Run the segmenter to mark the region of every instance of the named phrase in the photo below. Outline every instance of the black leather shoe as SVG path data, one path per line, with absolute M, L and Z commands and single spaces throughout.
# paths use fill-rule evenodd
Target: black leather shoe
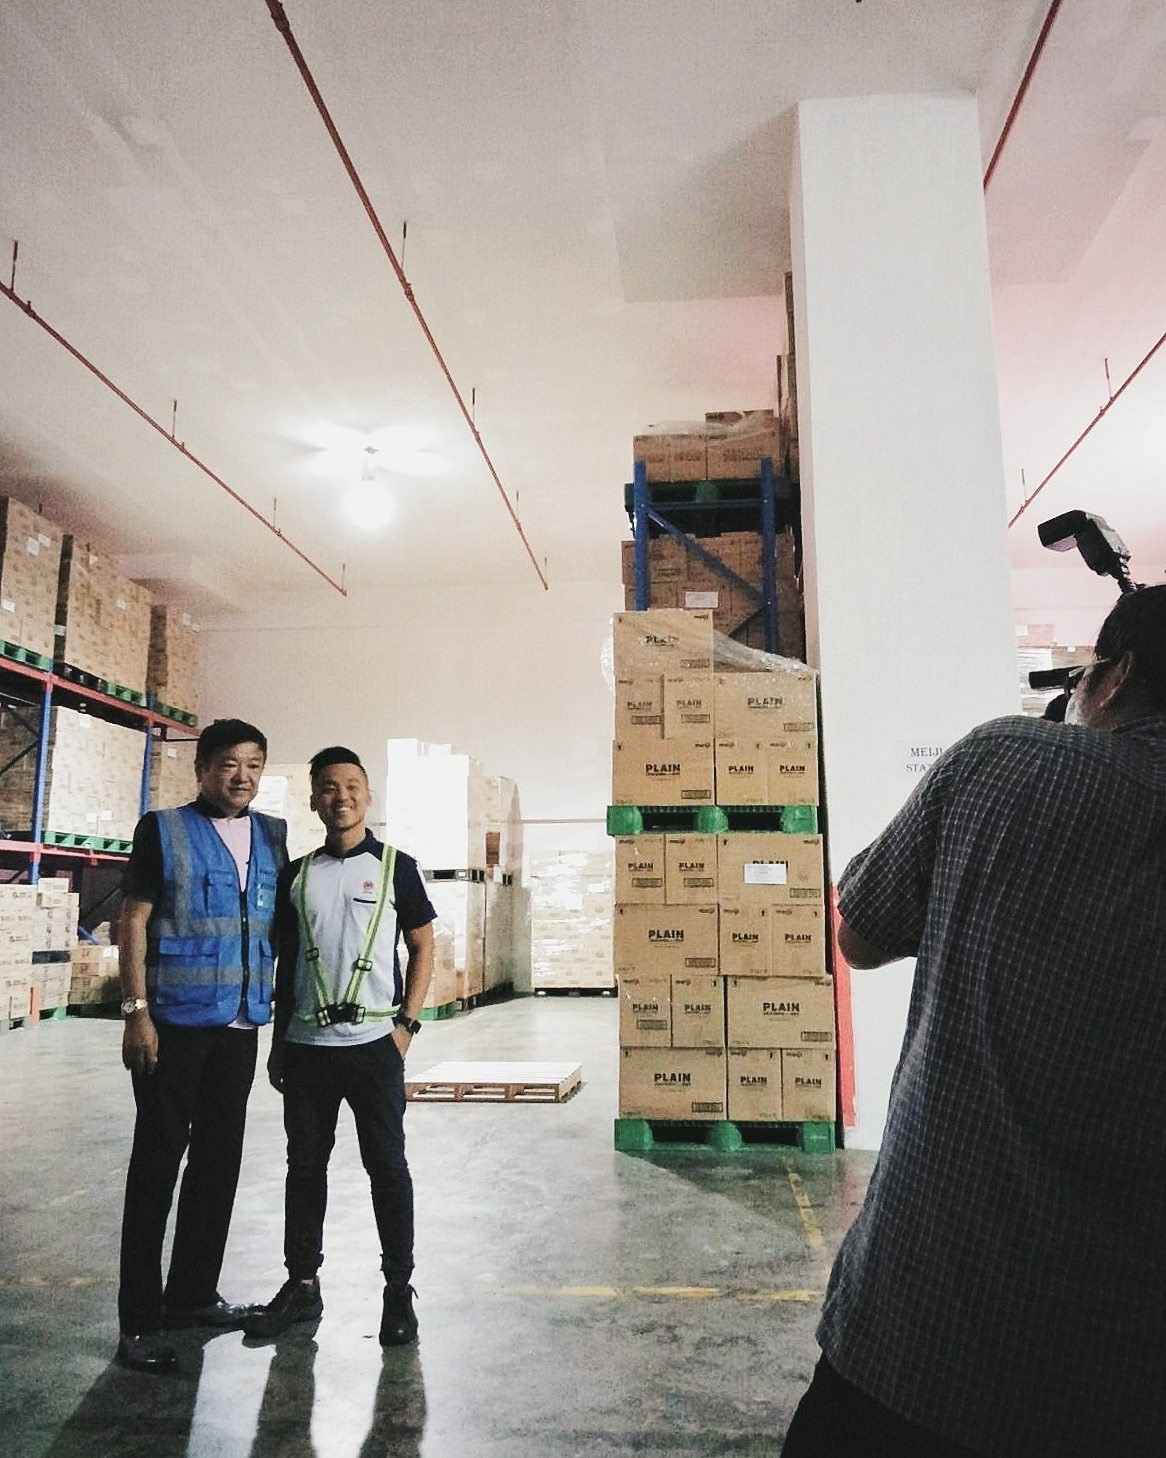
M 383 1312 L 379 1335 L 381 1346 L 392 1346 L 405 1345 L 415 1340 L 418 1333 L 418 1324 L 412 1303 L 416 1293 L 411 1285 L 402 1286 L 386 1286 L 383 1301 Z
M 129 1369 L 154 1374 L 172 1373 L 178 1369 L 178 1357 L 174 1349 L 166 1344 L 156 1332 L 134 1333 L 121 1332 L 115 1357 L 119 1364 Z
M 323 1305 L 318 1278 L 314 1278 L 309 1284 L 292 1278 L 285 1282 L 271 1302 L 260 1308 L 242 1324 L 246 1337 L 269 1340 L 278 1336 L 290 1326 L 297 1323 L 315 1321 L 322 1315 Z
M 250 1318 L 262 1312 L 265 1308 L 261 1304 L 242 1305 L 230 1304 L 217 1295 L 208 1303 L 193 1307 L 166 1305 L 163 1314 L 163 1327 L 168 1330 L 178 1330 L 202 1327 L 224 1330 L 239 1329 Z

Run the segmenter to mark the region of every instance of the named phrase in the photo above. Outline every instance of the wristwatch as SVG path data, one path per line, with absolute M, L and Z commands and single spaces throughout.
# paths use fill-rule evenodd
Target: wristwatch
M 393 1021 L 394 1026 L 402 1027 L 412 1036 L 417 1034 L 421 1030 L 422 1024 L 419 1020 L 409 1018 L 400 1012 L 394 1016 Z
M 149 1004 L 147 998 L 130 998 L 122 1001 L 120 1008 L 121 1016 L 128 1017 L 139 1011 L 147 1009 Z

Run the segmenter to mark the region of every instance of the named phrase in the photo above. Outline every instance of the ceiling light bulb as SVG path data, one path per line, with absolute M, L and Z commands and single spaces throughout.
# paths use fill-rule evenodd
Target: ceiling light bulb
M 393 514 L 393 502 L 386 485 L 370 480 L 362 480 L 346 488 L 343 500 L 343 509 L 349 521 L 358 528 L 376 530 L 387 525 Z

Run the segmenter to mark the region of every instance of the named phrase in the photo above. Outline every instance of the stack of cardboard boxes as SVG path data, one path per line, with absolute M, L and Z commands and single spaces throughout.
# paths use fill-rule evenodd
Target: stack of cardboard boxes
M 620 1115 L 639 1118 L 800 1122 L 834 1117 L 834 989 L 826 973 L 827 930 L 822 842 L 818 834 L 715 829 L 727 817 L 710 808 L 707 828 L 617 837 L 613 945 L 621 1002 Z M 708 613 L 667 610 L 616 615 L 617 705 L 612 802 L 631 806 L 812 807 L 818 803 L 816 684 L 809 671 L 719 672 Z
M 37 1007 L 50 1011 L 72 1001 L 70 955 L 77 938 L 78 898 L 66 881 L 48 878 L 35 885 L 13 884 L 0 885 L 0 1019 L 11 1020 L 26 1018 Z
M 144 695 L 146 691 L 151 627 L 151 601 L 148 589 L 118 574 L 107 559 L 73 536 L 64 537 L 58 591 L 58 632 L 55 659 L 73 668 Z
M 54 652 L 58 582 L 63 535 L 58 528 L 23 503 L 0 497 L 0 641 L 29 650 L 45 660 L 53 660 Z
M 680 608 L 711 611 L 715 630 L 751 647 L 764 648 L 764 621 L 756 598 L 724 577 L 717 570 L 670 535 L 660 535 L 648 541 L 648 608 Z M 782 656 L 805 660 L 804 598 L 795 567 L 795 544 L 792 532 L 777 533 L 774 542 L 774 564 L 778 610 L 778 650 Z M 698 546 L 746 582 L 760 589 L 762 581 L 762 538 L 758 532 L 724 532 L 717 536 L 695 537 Z M 635 543 L 627 540 L 622 545 L 622 573 L 626 609 L 635 609 Z
M 530 856 L 531 982 L 535 991 L 581 991 L 613 988 L 615 984 L 612 955 L 613 868 L 610 850 L 601 851 L 543 851 Z
M 118 949 L 114 946 L 80 942 L 72 948 L 70 966 L 71 976 L 68 1002 L 70 1006 L 87 1006 L 117 1003 L 121 996 L 118 974 Z
M 149 648 L 147 666 L 147 688 L 156 703 L 197 715 L 199 670 L 200 626 L 191 613 L 178 607 L 155 605 L 151 612 Z
M 42 831 L 107 839 L 130 839 L 139 814 L 146 739 L 143 732 L 62 706 L 51 711 Z M 31 832 L 36 770 L 36 728 L 28 709 L 0 709 L 0 762 L 9 766 L 0 779 L 0 825 L 8 835 L 27 839 Z
M 194 739 L 173 739 L 152 738 L 150 749 L 150 772 L 149 805 L 151 809 L 173 808 L 187 803 L 195 797 L 197 789 L 194 767 L 196 743 Z
M 644 464 L 649 483 L 684 483 L 700 481 L 758 479 L 762 458 L 769 457 L 776 472 L 781 473 L 784 457 L 782 423 L 771 409 L 758 410 L 707 412 L 704 421 L 677 426 L 648 427 L 646 432 L 633 438 L 633 459 Z

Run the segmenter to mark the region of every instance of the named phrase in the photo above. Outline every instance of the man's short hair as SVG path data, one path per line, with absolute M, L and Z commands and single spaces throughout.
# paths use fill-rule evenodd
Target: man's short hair
M 266 760 L 268 749 L 267 737 L 254 725 L 242 720 L 232 718 L 215 720 L 203 728 L 198 738 L 195 757 L 196 768 L 205 765 L 220 751 L 242 743 L 257 743 Z
M 1156 585 L 1122 595 L 1106 618 L 1100 630 L 1095 648 L 1097 659 L 1118 660 L 1128 651 L 1134 660 L 1136 687 L 1155 709 L 1166 709 L 1166 585 Z
M 323 749 L 315 754 L 310 761 L 310 777 L 313 783 L 325 769 L 340 764 L 351 764 L 358 768 L 367 779 L 367 773 L 358 755 L 353 751 L 343 746 L 336 745 Z

